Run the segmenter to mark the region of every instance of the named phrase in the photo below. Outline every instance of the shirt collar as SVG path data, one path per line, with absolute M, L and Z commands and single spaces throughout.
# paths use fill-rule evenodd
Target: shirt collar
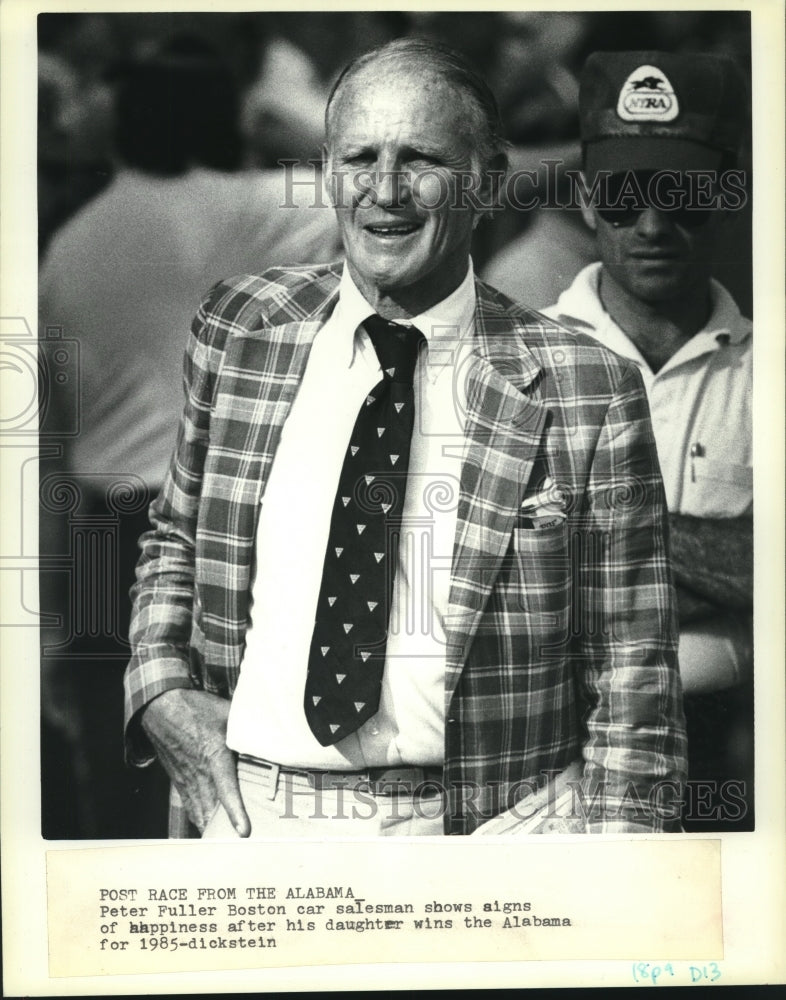
M 717 339 L 725 335 L 731 343 L 738 344 L 744 341 L 752 332 L 752 322 L 742 315 L 734 299 L 724 286 L 714 279 L 711 279 L 711 294 L 712 312 L 705 329 L 707 333 L 711 334 Z
M 348 348 L 351 352 L 350 359 L 354 354 L 355 343 L 358 327 L 375 312 L 362 294 L 352 278 L 346 263 L 343 268 L 339 286 L 339 294 L 335 314 L 340 323 L 341 329 L 347 332 Z
M 430 346 L 466 338 L 473 332 L 476 301 L 474 271 L 471 258 L 468 258 L 468 269 L 463 281 L 449 296 L 412 318 L 393 318 L 395 322 L 415 326 L 422 332 Z M 336 316 L 342 329 L 354 333 L 351 344 L 346 349 L 351 350 L 350 363 L 356 348 L 369 344 L 367 336 L 358 337 L 358 327 L 375 312 L 357 287 L 345 262 L 340 282 Z M 441 367 L 450 362 L 451 352 L 446 350 L 443 362 L 441 354 L 429 360 L 429 370 Z
M 476 302 L 474 271 L 471 259 L 469 259 L 467 272 L 461 284 L 446 298 L 409 320 L 400 320 L 418 328 L 424 335 L 429 343 L 439 340 L 453 341 L 464 338 L 471 332 L 473 327 Z
M 605 336 L 609 341 L 608 346 L 618 350 L 611 341 L 622 339 L 636 349 L 630 340 L 605 311 L 599 297 L 599 281 L 602 264 L 596 261 L 582 270 L 571 285 L 560 296 L 555 307 L 559 321 L 580 330 L 584 328 Z M 752 333 L 752 325 L 749 319 L 743 316 L 730 293 L 716 279 L 710 279 L 711 313 L 705 326 L 689 342 L 693 348 L 714 349 L 718 344 L 728 342 L 735 344 L 741 343 Z

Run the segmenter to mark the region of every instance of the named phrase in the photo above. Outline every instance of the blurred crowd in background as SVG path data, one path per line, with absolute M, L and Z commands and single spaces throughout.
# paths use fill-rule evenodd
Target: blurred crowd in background
M 463 52 L 483 72 L 499 102 L 508 137 L 514 147 L 513 166 L 526 167 L 556 156 L 578 167 L 577 76 L 587 55 L 594 50 L 645 49 L 712 52 L 732 56 L 750 76 L 749 19 L 745 12 L 700 11 L 582 12 L 312 12 L 290 13 L 216 14 L 43 14 L 39 16 L 39 249 L 43 253 L 53 232 L 84 203 L 110 182 L 117 160 L 114 135 L 114 94 L 125 65 L 172 37 L 187 35 L 213 45 L 237 83 L 242 151 L 238 167 L 271 168 L 282 158 L 305 160 L 320 156 L 325 99 L 340 69 L 359 54 L 396 37 L 414 34 L 436 38 Z M 481 231 L 473 256 L 479 270 L 514 237 L 535 224 L 537 212 L 509 212 Z M 738 277 L 734 265 L 749 256 L 749 245 L 740 246 L 736 234 L 724 278 L 746 315 L 751 312 L 748 276 Z M 583 242 L 575 211 L 576 243 Z M 528 301 L 536 307 L 552 301 Z
M 307 12 L 293 13 L 166 13 L 40 14 L 38 20 L 39 247 L 43 290 L 54 304 L 42 319 L 67 334 L 87 320 L 69 322 L 62 288 L 81 288 L 71 305 L 76 312 L 90 308 L 82 283 L 91 275 L 96 327 L 114 328 L 103 358 L 84 335 L 80 346 L 82 421 L 76 440 L 66 441 L 58 458 L 42 463 L 42 482 L 60 474 L 84 475 L 85 489 L 98 491 L 105 476 L 130 475 L 139 488 L 117 508 L 60 506 L 50 498 L 42 517 L 42 555 L 57 558 L 73 552 L 76 515 L 112 526 L 119 510 L 125 533 L 111 570 L 119 584 L 117 607 L 113 605 L 110 649 L 96 647 L 96 636 L 68 634 L 75 619 L 75 574 L 42 564 L 42 612 L 59 616 L 60 626 L 43 628 L 42 819 L 44 836 L 52 838 L 165 837 L 166 782 L 157 770 L 129 773 L 122 764 L 122 676 L 126 656 L 127 592 L 148 501 L 165 472 L 160 453 L 174 442 L 180 363 L 188 322 L 211 283 L 232 273 L 279 264 L 335 259 L 340 253 L 330 213 L 289 212 L 286 233 L 277 219 L 279 160 L 311 161 L 321 154 L 325 100 L 341 67 L 368 49 L 406 34 L 433 37 L 463 52 L 488 79 L 502 110 L 514 169 L 536 169 L 548 159 L 579 168 L 577 77 L 586 56 L 594 50 L 651 49 L 710 52 L 732 56 L 750 78 L 750 24 L 746 12 Z M 479 227 L 473 254 L 476 271 L 506 292 L 538 309 L 550 304 L 596 252 L 577 208 L 522 211 L 509 209 Z M 725 246 L 718 246 L 717 273 L 747 316 L 752 314 L 750 211 L 737 212 Z M 169 68 L 199 60 L 210 68 L 173 91 L 158 83 L 149 60 L 162 52 Z M 130 166 L 148 187 L 117 186 Z M 159 386 L 142 392 L 141 380 L 158 376 Z M 741 162 L 750 186 L 750 145 Z M 177 115 L 167 117 L 166 100 L 177 101 Z M 145 316 L 147 332 L 127 332 Z M 194 162 L 211 176 L 190 176 Z M 147 61 L 148 73 L 141 78 L 135 68 Z M 167 215 L 167 232 L 154 223 Z M 118 376 L 106 367 L 114 358 Z

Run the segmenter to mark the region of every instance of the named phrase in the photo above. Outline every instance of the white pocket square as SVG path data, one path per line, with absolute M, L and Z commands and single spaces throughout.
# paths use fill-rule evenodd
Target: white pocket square
M 551 477 L 547 477 L 540 492 L 533 496 L 525 499 L 522 503 L 520 509 L 521 513 L 528 517 L 538 517 L 547 516 L 565 518 L 566 497 L 564 491 L 555 483 Z

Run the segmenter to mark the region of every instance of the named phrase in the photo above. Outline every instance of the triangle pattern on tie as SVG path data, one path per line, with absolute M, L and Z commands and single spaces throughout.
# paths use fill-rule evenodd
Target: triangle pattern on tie
M 352 428 L 334 502 L 304 692 L 304 712 L 317 742 L 325 746 L 335 744 L 356 730 L 378 711 L 386 647 L 392 587 L 397 558 L 390 558 L 403 511 L 414 414 L 413 377 L 423 336 L 415 327 L 391 323 L 375 315 L 363 323 L 380 363 L 381 380 L 364 398 Z

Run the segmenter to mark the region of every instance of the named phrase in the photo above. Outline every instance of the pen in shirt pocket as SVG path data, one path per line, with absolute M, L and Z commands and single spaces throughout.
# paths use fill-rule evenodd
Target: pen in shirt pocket
M 705 453 L 704 447 L 700 442 L 695 442 L 690 446 L 691 468 L 691 481 L 696 483 L 696 469 L 695 458 L 704 457 Z

